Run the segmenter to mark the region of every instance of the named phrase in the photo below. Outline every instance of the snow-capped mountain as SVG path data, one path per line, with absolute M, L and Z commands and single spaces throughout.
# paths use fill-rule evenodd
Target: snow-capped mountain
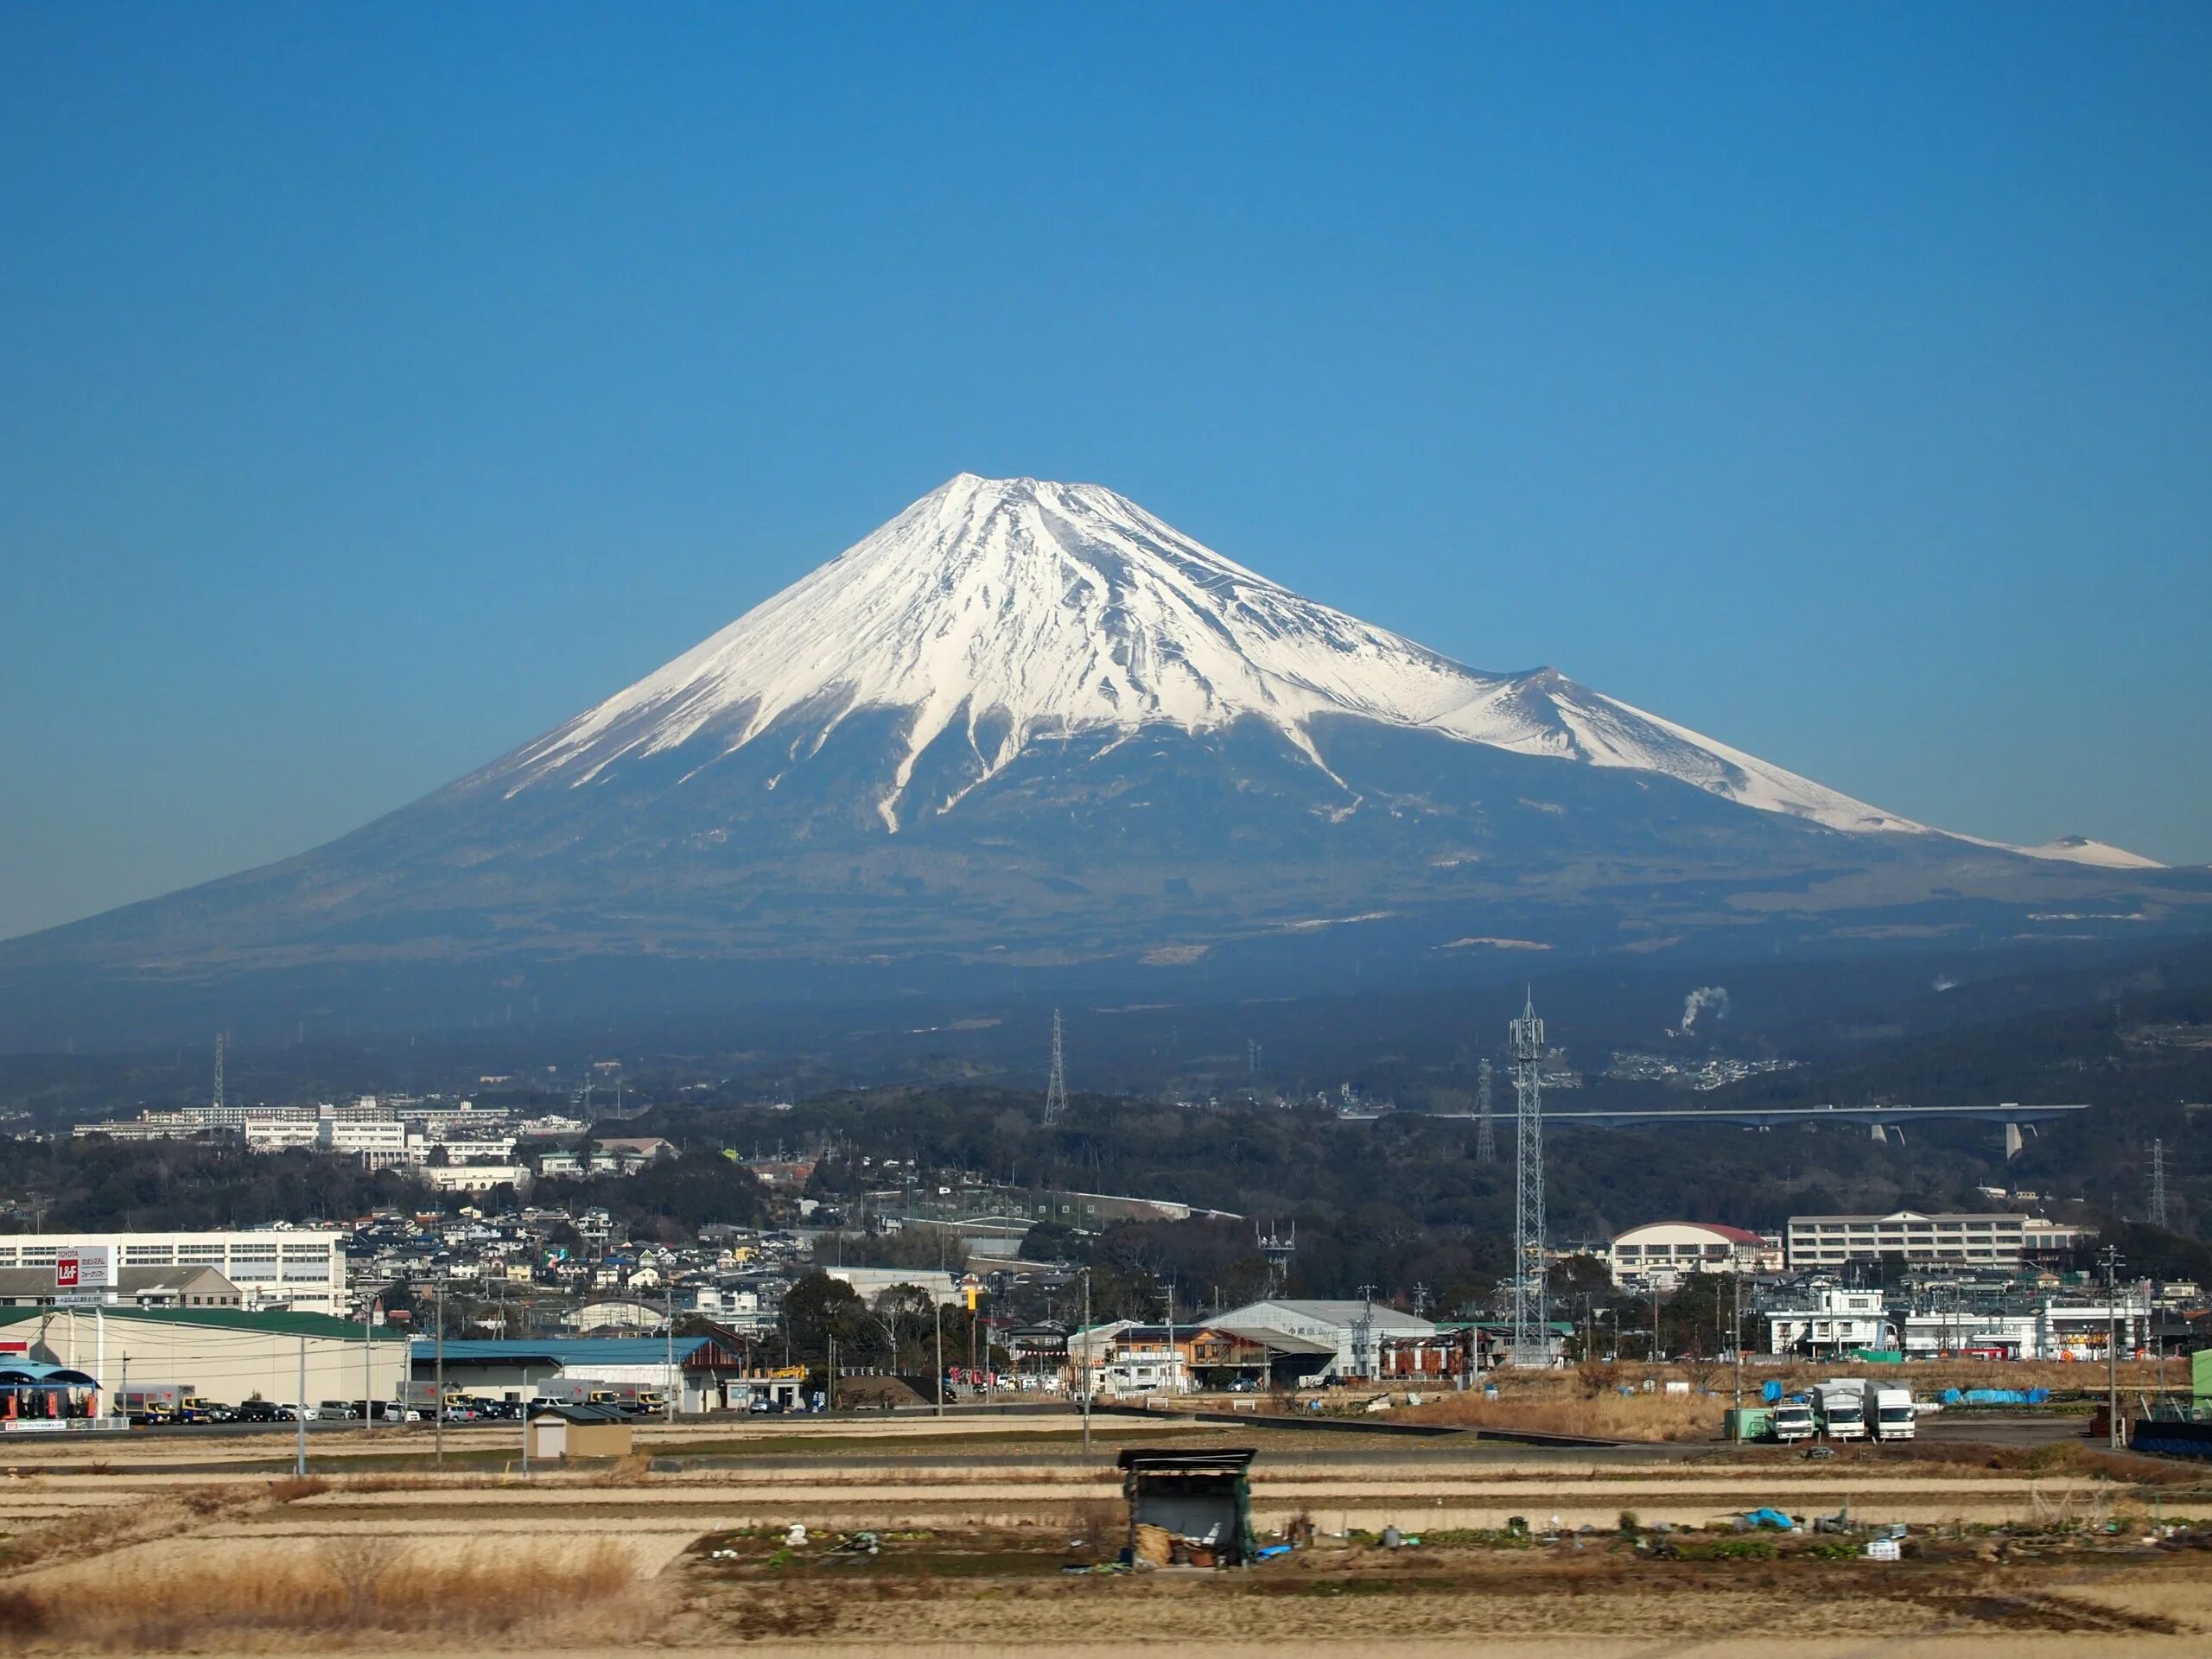
M 1478 971 L 1486 954 L 1555 951 L 1576 963 L 1915 949 L 1942 942 L 2134 938 L 2212 926 L 2212 881 L 2075 837 L 2024 852 L 1925 829 L 1548 671 L 1503 674 L 1474 669 L 1298 594 L 1186 537 L 1107 488 L 962 475 L 679 658 L 539 739 L 355 832 L 293 859 L 0 946 L 0 1044 L 99 1017 L 138 1033 L 157 1004 L 191 1030 L 242 1008 L 385 1009 L 390 1020 L 510 1018 L 518 995 L 534 1008 L 664 1008 L 677 999 L 927 995 L 985 981 L 1028 995 L 1040 973 L 1154 990 L 1179 972 L 1210 996 Z
M 962 474 L 687 653 L 519 753 L 507 772 L 507 788 L 584 787 L 624 760 L 686 747 L 701 755 L 686 779 L 772 734 L 798 760 L 859 710 L 898 710 L 905 740 L 874 807 L 892 832 L 918 812 L 946 813 L 1040 739 L 1100 734 L 1118 741 L 1154 727 L 1204 734 L 1249 719 L 1269 727 L 1325 772 L 1313 727 L 1323 716 L 1355 717 L 1524 754 L 1656 772 L 1739 804 L 1845 830 L 1919 832 L 1923 828 L 1542 669 L 1525 674 L 1484 673 L 1296 594 L 1181 534 L 1126 498 L 1102 486 Z M 947 731 L 956 731 L 974 761 L 963 786 L 929 801 L 908 798 L 915 763 Z

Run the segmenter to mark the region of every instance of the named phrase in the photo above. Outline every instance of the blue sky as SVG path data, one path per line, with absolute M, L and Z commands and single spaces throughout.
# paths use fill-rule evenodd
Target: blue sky
M 2212 861 L 2212 11 L 2200 6 L 553 8 L 9 5 L 0 18 L 0 935 L 43 925 L 304 849 L 394 807 L 565 718 L 696 641 L 960 469 L 1100 480 L 1268 575 L 1484 668 L 1542 664 L 1905 815 L 2005 840 L 2085 831 L 2171 861 Z

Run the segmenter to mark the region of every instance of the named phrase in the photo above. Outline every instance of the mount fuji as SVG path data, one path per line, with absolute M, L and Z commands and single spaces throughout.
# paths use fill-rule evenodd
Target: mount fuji
M 291 860 L 0 945 L 0 988 L 36 1010 L 88 998 L 342 1000 L 370 984 L 445 1007 L 558 982 L 588 1002 L 629 983 L 649 999 L 690 974 L 757 989 L 1077 969 L 1149 983 L 1204 963 L 1217 994 L 1242 982 L 1325 980 L 1351 953 L 1408 971 L 1494 955 L 1884 950 L 1915 941 L 2202 928 L 2209 883 L 2078 836 L 2021 850 L 1946 834 L 1847 796 L 1544 669 L 1510 674 L 1478 671 L 1294 593 L 1192 540 L 1105 487 L 961 475 L 669 664 L 488 766 L 340 840 Z

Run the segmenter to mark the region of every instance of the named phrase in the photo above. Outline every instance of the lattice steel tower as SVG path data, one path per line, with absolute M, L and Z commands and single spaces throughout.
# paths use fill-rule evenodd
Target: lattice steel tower
M 1494 1165 L 1497 1156 L 1492 1096 L 1492 1065 L 1487 1057 L 1478 1061 L 1477 1108 L 1478 1124 L 1474 1155 L 1478 1164 Z
M 1544 1254 L 1544 1189 L 1539 1067 L 1545 1051 L 1543 1022 L 1534 1014 L 1532 994 L 1526 998 L 1523 1015 L 1510 1023 L 1516 1106 L 1516 1185 L 1512 1363 L 1523 1367 L 1545 1367 L 1550 1360 L 1547 1328 L 1547 1272 Z
M 2150 1215 L 2152 1224 L 2163 1230 L 2168 1227 L 2168 1210 L 2164 1154 L 2162 1140 L 2154 1140 L 2152 1150 L 2152 1179 Z
M 219 1031 L 215 1037 L 213 1083 L 213 1106 L 219 1110 L 226 1106 L 225 1060 L 226 1057 L 226 1033 Z
M 1057 1123 L 1065 1112 L 1067 1102 L 1064 1071 L 1061 1013 L 1056 1008 L 1053 1012 L 1051 1070 L 1043 1111 L 1043 1122 L 1048 1126 Z

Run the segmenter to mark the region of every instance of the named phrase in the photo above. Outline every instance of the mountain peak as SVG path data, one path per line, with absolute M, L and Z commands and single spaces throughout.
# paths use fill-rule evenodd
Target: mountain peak
M 1333 781 L 1321 742 L 1330 719 L 1364 720 L 1526 753 L 1660 772 L 1747 805 L 1853 830 L 1920 828 L 1578 685 L 1551 667 L 1518 677 L 1478 671 L 1287 589 L 1177 531 L 1106 486 L 961 473 L 831 561 L 695 648 L 495 767 L 510 795 L 527 788 L 588 785 L 627 760 L 683 751 L 686 781 L 772 733 L 798 761 L 817 752 L 842 721 L 864 710 L 893 710 L 903 718 L 903 753 L 883 779 L 875 810 L 893 834 L 918 811 L 945 813 L 1038 741 L 1090 733 L 1111 744 L 1152 726 L 1203 734 L 1248 721 L 1271 728 Z M 921 754 L 949 734 L 966 745 L 966 783 L 939 799 L 909 802 L 906 792 Z

